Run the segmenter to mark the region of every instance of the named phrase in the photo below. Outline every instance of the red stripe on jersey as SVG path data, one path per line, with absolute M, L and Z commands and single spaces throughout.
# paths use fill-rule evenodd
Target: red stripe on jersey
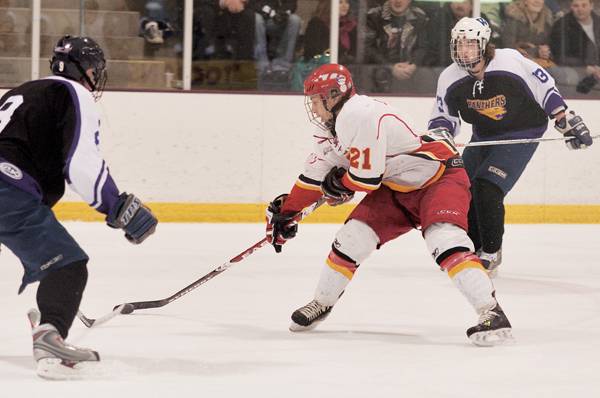
M 306 189 L 301 187 L 295 184 L 289 195 L 285 201 L 283 206 L 281 212 L 298 212 L 315 202 L 322 196 L 322 192 L 320 191 Z
M 432 159 L 433 160 L 438 160 L 443 161 L 449 159 L 458 155 L 458 153 L 449 145 L 442 141 L 426 142 L 420 141 L 422 142 L 421 146 L 412 152 L 411 154 L 420 154 Z
M 379 138 L 381 126 L 381 121 L 382 123 L 383 118 L 390 116 L 395 118 L 405 126 L 410 132 L 413 136 L 417 137 L 417 136 L 413 131 L 408 125 L 408 124 L 401 119 L 401 118 L 394 114 L 384 114 L 379 118 L 377 130 L 377 139 Z

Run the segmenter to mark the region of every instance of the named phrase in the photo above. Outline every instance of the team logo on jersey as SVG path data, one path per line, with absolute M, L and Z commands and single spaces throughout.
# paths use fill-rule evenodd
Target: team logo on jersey
M 16 180 L 20 180 L 23 178 L 23 174 L 21 170 L 19 168 L 12 164 L 7 162 L 3 162 L 1 163 L 0 164 L 0 172 L 1 172 L 11 178 Z
M 489 118 L 497 121 L 502 120 L 505 116 L 507 112 L 506 107 L 506 97 L 503 95 L 498 95 L 488 99 L 466 99 L 468 108 L 472 109 L 481 114 Z

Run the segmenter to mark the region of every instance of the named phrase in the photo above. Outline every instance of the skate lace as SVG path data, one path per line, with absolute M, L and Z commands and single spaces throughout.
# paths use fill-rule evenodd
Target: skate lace
M 494 319 L 494 318 L 499 316 L 499 314 L 491 310 L 487 310 L 482 313 L 479 318 L 479 324 L 484 324 L 490 322 Z
M 301 312 L 310 320 L 312 320 L 316 318 L 324 312 L 327 308 L 319 303 L 315 300 L 313 300 L 303 308 Z

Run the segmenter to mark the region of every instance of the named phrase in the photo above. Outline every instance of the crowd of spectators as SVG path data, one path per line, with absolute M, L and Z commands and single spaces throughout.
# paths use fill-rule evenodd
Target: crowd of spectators
M 411 0 L 340 0 L 338 60 L 353 69 L 361 85 L 371 92 L 397 92 L 414 93 L 429 92 L 441 70 L 452 62 L 449 48 L 450 30 L 460 18 L 472 15 L 473 8 L 471 0 L 448 2 L 434 2 Z M 329 60 L 330 0 L 311 1 L 315 11 L 298 15 L 298 0 L 194 0 L 194 59 L 198 61 L 215 60 L 249 61 L 254 65 L 258 82 L 284 89 L 302 89 L 299 83 L 309 70 Z M 489 21 L 493 29 L 492 43 L 499 47 L 516 49 L 551 72 L 559 84 L 585 92 L 589 91 L 600 78 L 600 16 L 595 13 L 593 0 L 515 0 L 511 2 L 485 3 L 481 4 L 482 17 Z M 141 33 L 149 43 L 160 44 L 174 29 L 163 12 L 165 0 L 146 1 L 148 11 L 141 22 Z

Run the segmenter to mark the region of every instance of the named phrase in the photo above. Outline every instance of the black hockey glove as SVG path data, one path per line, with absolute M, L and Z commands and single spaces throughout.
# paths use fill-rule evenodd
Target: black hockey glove
M 272 244 L 275 249 L 276 253 L 280 253 L 282 249 L 282 245 L 296 236 L 298 229 L 298 222 L 293 218 L 298 214 L 294 212 L 280 213 L 288 194 L 282 194 L 275 198 L 268 206 L 266 210 L 266 233 L 267 241 Z
M 355 192 L 345 187 L 342 182 L 342 178 L 345 174 L 346 170 L 336 166 L 331 169 L 325 177 L 321 185 L 321 189 L 327 201 L 330 206 L 336 206 L 344 203 L 352 199 Z
M 142 203 L 134 194 L 128 194 L 124 192 L 120 195 L 118 200 L 106 218 L 107 225 L 113 228 L 123 229 L 127 240 L 134 244 L 138 244 L 142 242 L 149 236 L 155 232 L 158 221 L 149 208 L 142 204 Z
M 566 137 L 573 137 L 565 142 L 567 146 L 570 150 L 583 149 L 593 145 L 593 140 L 591 137 L 590 132 L 580 116 L 576 115 L 572 110 L 568 112 L 565 112 L 565 116 L 559 121 L 555 121 L 555 128 Z

